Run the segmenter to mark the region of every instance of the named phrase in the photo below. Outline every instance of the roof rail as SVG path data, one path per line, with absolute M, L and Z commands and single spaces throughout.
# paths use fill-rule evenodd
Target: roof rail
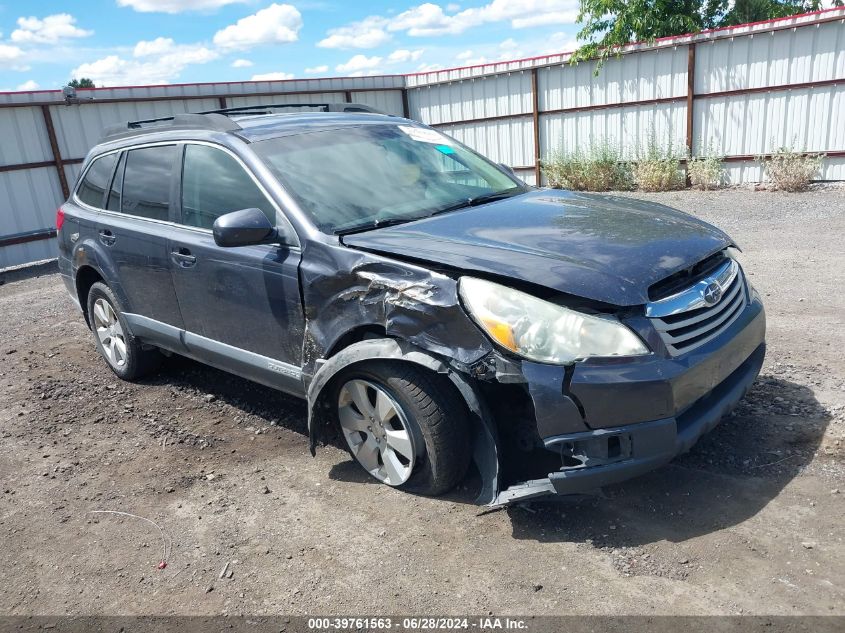
M 324 112 L 359 112 L 379 114 L 385 114 L 385 113 L 365 104 L 351 103 L 327 103 L 278 103 L 260 104 L 229 108 L 210 110 L 201 114 L 239 115 L 247 115 L 272 114 L 274 110 L 290 108 L 322 108 Z
M 157 130 L 202 129 L 206 130 L 228 132 L 242 129 L 239 125 L 228 117 L 214 113 L 188 113 L 152 119 L 134 121 L 110 126 L 105 129 L 101 142 L 141 134 L 152 129 Z
M 151 130 L 161 130 L 198 129 L 227 132 L 243 129 L 230 117 L 234 115 L 249 115 L 272 114 L 276 109 L 297 108 L 322 108 L 324 112 L 361 112 L 379 114 L 385 114 L 367 105 L 354 103 L 290 103 L 261 104 L 213 110 L 196 113 L 177 114 L 172 116 L 129 122 L 106 127 L 100 142 L 109 141 L 141 134 Z

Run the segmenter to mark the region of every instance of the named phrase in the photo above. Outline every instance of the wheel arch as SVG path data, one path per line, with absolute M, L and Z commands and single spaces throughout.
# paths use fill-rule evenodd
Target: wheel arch
M 89 327 L 91 326 L 88 310 L 88 296 L 91 288 L 95 283 L 100 282 L 106 283 L 102 274 L 93 266 L 86 264 L 77 269 L 75 277 L 75 286 L 78 300 L 84 316 L 85 320 Z
M 358 341 L 340 349 L 333 355 L 321 362 L 307 389 L 309 438 L 311 454 L 315 454 L 322 430 L 328 420 L 330 403 L 325 399 L 333 380 L 342 370 L 373 360 L 393 360 L 411 363 L 426 370 L 443 375 L 453 384 L 466 405 L 471 425 L 473 459 L 481 475 L 482 488 L 477 499 L 477 503 L 491 503 L 498 494 L 499 482 L 498 437 L 493 419 L 481 394 L 470 378 L 456 371 L 441 359 L 407 342 L 390 338 L 378 338 Z

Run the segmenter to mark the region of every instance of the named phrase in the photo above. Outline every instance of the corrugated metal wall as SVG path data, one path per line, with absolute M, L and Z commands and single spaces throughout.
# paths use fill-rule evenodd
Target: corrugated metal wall
M 836 153 L 845 150 L 845 25 L 841 19 L 792 29 L 774 31 L 698 44 L 696 48 L 694 127 L 693 134 L 696 148 L 711 146 L 717 154 L 729 156 L 753 156 L 768 153 L 785 146 L 814 151 Z M 762 179 L 759 164 L 752 160 L 739 160 L 728 164 L 728 176 L 731 182 L 754 182 Z M 845 156 L 834 155 L 826 159 L 820 177 L 825 180 L 845 180 Z M 794 86 L 785 90 L 764 90 L 773 86 Z M 733 94 L 721 94 L 730 91 L 739 91 Z
M 763 177 L 754 157 L 784 146 L 827 154 L 820 178 L 845 181 L 845 9 L 835 9 L 786 19 L 658 40 L 652 45 L 636 44 L 626 47 L 624 56 L 608 61 L 597 77 L 592 62 L 571 67 L 565 54 L 400 76 L 114 88 L 80 93 L 95 96 L 98 102 L 66 106 L 55 91 L 0 94 L 0 240 L 52 227 L 55 209 L 64 198 L 47 123 L 49 118 L 55 130 L 56 146 L 68 184 L 76 181 L 82 157 L 97 140 L 103 127 L 114 123 L 219 108 L 222 96 L 228 108 L 267 102 L 361 102 L 400 116 L 407 109 L 411 117 L 432 124 L 496 161 L 510 165 L 528 182 L 536 185 L 537 161 L 559 149 L 583 148 L 605 141 L 621 146 L 625 156 L 632 158 L 652 140 L 681 154 L 690 143 L 695 154 L 710 152 L 726 157 L 726 174 L 731 183 L 758 181 Z M 54 256 L 54 239 L 0 246 L 0 268 Z
M 633 158 L 652 141 L 683 156 L 689 143 L 694 154 L 709 152 L 726 158 L 726 177 L 729 183 L 756 182 L 764 177 L 754 157 L 785 147 L 828 154 L 819 179 L 845 181 L 845 10 L 835 9 L 798 17 L 661 40 L 652 46 L 630 45 L 622 57 L 609 60 L 596 77 L 594 63 L 569 64 L 567 54 L 417 74 L 406 78 L 411 116 L 434 126 L 498 161 L 512 165 L 527 182 L 536 184 L 535 157 L 545 158 L 557 150 L 571 150 L 605 142 L 618 145 L 626 158 Z M 535 129 L 531 73 L 536 73 L 536 136 Z

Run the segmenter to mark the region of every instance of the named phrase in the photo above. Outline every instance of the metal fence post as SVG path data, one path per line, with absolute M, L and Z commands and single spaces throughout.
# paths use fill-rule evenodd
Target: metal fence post
M 541 184 L 541 169 L 540 162 L 541 156 L 539 122 L 539 101 L 538 78 L 537 68 L 531 68 L 532 115 L 533 138 L 534 148 L 534 161 L 535 183 L 538 188 Z
M 686 145 L 689 159 L 693 154 L 694 113 L 695 81 L 695 63 L 696 44 L 692 41 L 688 46 L 687 84 L 686 107 Z M 689 171 L 689 163 L 687 160 L 686 165 L 686 185 L 691 186 Z
M 50 109 L 48 105 L 42 105 L 41 108 L 52 152 L 53 161 L 57 170 L 59 180 L 62 192 L 65 199 L 69 198 L 69 188 L 62 159 L 59 148 L 51 114 Z

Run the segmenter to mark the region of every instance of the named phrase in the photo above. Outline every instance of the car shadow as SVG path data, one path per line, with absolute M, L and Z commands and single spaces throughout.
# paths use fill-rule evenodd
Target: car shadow
M 811 462 L 821 442 L 831 415 L 817 400 L 809 387 L 771 376 L 761 376 L 735 410 L 688 452 L 658 470 L 627 482 L 607 487 L 593 495 L 554 497 L 507 509 L 515 538 L 548 542 L 585 542 L 597 547 L 633 547 L 661 541 L 680 542 L 738 524 L 755 515 L 773 499 Z
M 141 381 L 145 384 L 156 385 L 167 385 L 187 396 L 210 397 L 230 405 L 240 410 L 245 414 L 254 415 L 264 420 L 268 426 L 279 426 L 307 436 L 307 408 L 304 400 L 224 371 L 209 366 L 185 357 L 174 354 L 166 359 L 158 373 Z
M 813 460 L 831 417 L 807 386 L 770 376 L 761 376 L 731 415 L 695 445 L 691 451 L 652 473 L 589 494 L 544 498 L 504 508 L 511 520 L 513 538 L 549 542 L 585 542 L 597 547 L 630 547 L 661 541 L 680 542 L 740 523 L 755 515 Z M 203 398 L 210 395 L 266 422 L 307 436 L 307 409 L 303 400 L 176 355 L 171 357 L 158 375 L 144 382 L 168 385 Z M 332 465 L 327 476 L 333 480 L 381 486 L 349 457 Z M 463 482 L 441 500 L 473 506 L 481 483 L 477 471 L 472 466 Z M 335 433 L 323 440 L 346 454 L 343 438 Z M 478 506 L 478 514 L 485 514 L 485 506 Z

